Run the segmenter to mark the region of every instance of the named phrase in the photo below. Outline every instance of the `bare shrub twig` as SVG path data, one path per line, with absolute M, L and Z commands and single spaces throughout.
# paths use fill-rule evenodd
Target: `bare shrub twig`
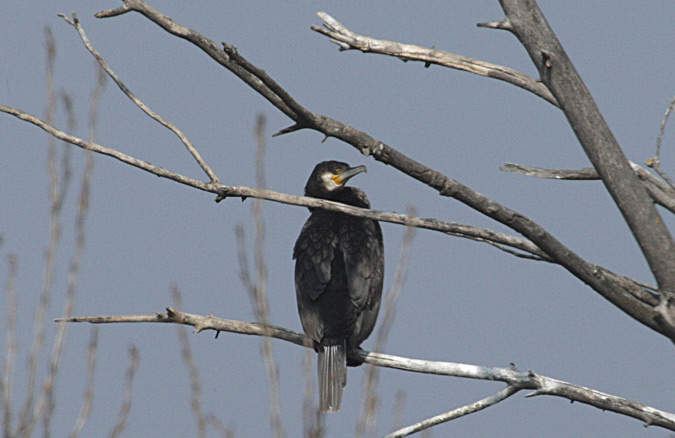
M 116 423 L 108 436 L 111 438 L 119 438 L 126 427 L 132 403 L 132 391 L 134 378 L 140 362 L 140 354 L 137 348 L 132 345 L 129 350 L 129 354 L 130 362 L 125 374 L 124 391 L 123 396 L 124 398 L 119 411 Z

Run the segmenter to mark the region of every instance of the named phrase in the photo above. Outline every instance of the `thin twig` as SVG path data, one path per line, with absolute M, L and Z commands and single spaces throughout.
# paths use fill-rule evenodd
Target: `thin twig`
M 534 177 L 567 180 L 599 180 L 600 178 L 596 170 L 592 168 L 586 168 L 578 170 L 557 169 L 553 169 L 537 167 L 520 164 L 507 163 L 500 167 L 500 170 Z M 643 183 L 653 201 L 675 213 L 675 189 L 671 187 L 665 182 L 659 179 L 655 176 L 639 165 L 633 162 L 629 162 L 638 177 Z
M 8 268 L 8 272 L 7 281 L 5 285 L 5 291 L 7 299 L 6 331 L 7 341 L 7 348 L 3 372 L 0 378 L 0 396 L 2 401 L 3 419 L 3 436 L 8 437 L 12 436 L 12 406 L 14 375 L 14 365 L 16 361 L 17 353 L 17 345 L 16 328 L 18 304 L 18 300 L 16 290 L 16 281 L 18 269 L 18 263 L 16 255 L 12 254 L 7 256 Z
M 76 233 L 76 241 L 75 252 L 72 257 L 68 274 L 66 297 L 63 313 L 64 318 L 69 317 L 73 312 L 80 267 L 86 246 L 85 225 L 89 207 L 90 187 L 94 164 L 93 152 L 86 150 L 85 155 L 85 167 L 82 177 L 75 227 Z M 49 367 L 49 373 L 43 388 L 43 393 L 38 408 L 38 416 L 42 413 L 45 430 L 49 430 L 52 414 L 55 407 L 54 400 L 54 389 L 67 333 L 67 324 L 60 324 L 57 329 L 52 355 Z M 88 130 L 89 141 L 93 142 L 95 138 L 98 106 L 101 94 L 105 86 L 105 78 L 98 67 L 97 72 L 97 82 L 90 99 Z M 65 106 L 69 113 L 70 129 L 74 130 L 74 122 L 75 118 L 71 111 L 72 105 L 68 97 L 64 96 Z
M 675 185 L 665 172 L 660 169 L 660 157 L 662 140 L 665 133 L 665 128 L 669 117 L 671 113 L 675 108 L 675 96 L 670 101 L 662 120 L 657 138 L 654 157 L 647 161 L 647 165 L 655 170 L 667 183 L 672 189 L 675 189 Z
M 133 381 L 140 362 L 140 355 L 138 349 L 133 345 L 129 350 L 130 363 L 125 374 L 123 401 L 119 411 L 116 423 L 114 427 L 109 434 L 109 438 L 118 438 L 122 433 L 126 427 L 127 421 L 131 410 L 132 396 Z
M 387 435 L 385 438 L 401 438 L 451 420 L 480 411 L 496 404 L 504 400 L 519 391 L 521 389 L 512 385 L 508 385 L 497 393 L 471 404 L 461 407 L 440 415 L 432 417 L 410 426 L 398 430 Z
M 223 438 L 235 438 L 235 434 L 233 430 L 224 425 L 214 414 L 208 414 L 206 418 L 208 423 L 215 429 L 220 433 Z
M 256 273 L 256 279 L 253 291 L 257 308 L 257 316 L 259 321 L 266 325 L 270 323 L 270 309 L 267 294 L 267 270 L 265 258 L 265 223 L 263 213 L 263 202 L 259 199 L 255 199 L 252 205 L 252 214 L 255 226 L 254 261 Z M 272 431 L 277 438 L 283 438 L 284 434 L 281 411 L 279 370 L 275 358 L 271 340 L 267 337 L 263 337 L 261 347 L 270 386 L 269 391 L 270 419 Z M 257 114 L 254 132 L 256 140 L 255 164 L 256 184 L 257 189 L 265 189 L 266 185 L 265 168 L 266 136 L 266 117 L 262 114 Z
M 406 400 L 406 392 L 402 390 L 398 390 L 395 394 L 395 399 L 394 403 L 392 407 L 392 425 L 391 430 L 394 431 L 400 429 L 401 427 Z
M 79 34 L 86 48 L 94 57 L 99 64 L 112 79 L 124 94 L 133 102 L 146 114 L 151 118 L 175 134 L 180 140 L 212 182 L 218 182 L 219 180 L 217 176 L 203 158 L 185 134 L 177 127 L 156 113 L 143 102 L 124 84 L 90 42 L 75 13 L 72 13 L 72 20 L 63 14 L 58 15 L 75 28 Z
M 375 340 L 374 351 L 381 352 L 385 350 L 389 334 L 395 318 L 396 305 L 406 281 L 410 261 L 412 245 L 416 230 L 412 227 L 407 227 L 402 240 L 400 254 L 394 277 L 394 281 L 385 298 L 379 325 Z M 377 420 L 377 413 L 379 406 L 379 399 L 377 388 L 379 377 L 379 367 L 368 366 L 363 380 L 362 397 L 362 405 L 355 433 L 356 437 L 373 436 Z M 407 208 L 407 214 L 413 216 L 417 213 L 414 207 Z
M 47 140 L 48 146 L 47 164 L 49 177 L 50 215 L 49 213 L 50 230 L 45 253 L 45 268 L 43 276 L 43 283 L 38 306 L 34 320 L 34 336 L 32 348 L 28 360 L 28 379 L 26 389 L 26 397 L 21 411 L 19 415 L 19 425 L 18 436 L 30 436 L 38 418 L 34 408 L 34 401 L 36 396 L 37 376 L 37 366 L 44 347 L 45 337 L 45 317 L 51 301 L 55 277 L 56 252 L 61 239 L 61 229 L 60 216 L 71 173 L 68 160 L 63 160 L 63 175 L 59 177 L 59 170 L 57 166 L 57 145 L 54 136 L 49 136 Z M 52 124 L 57 106 L 57 98 L 54 89 L 54 73 L 56 58 L 56 47 L 52 31 L 48 26 L 45 30 L 46 48 L 46 68 L 45 77 L 48 102 L 45 118 L 47 124 Z
M 531 371 L 523 372 L 510 368 L 502 368 L 406 358 L 392 355 L 361 350 L 352 350 L 349 354 L 355 361 L 411 372 L 440 375 L 491 381 L 500 381 L 519 388 L 535 390 L 534 395 L 551 395 L 586 404 L 604 410 L 635 418 L 648 424 L 675 431 L 675 414 L 667 412 L 626 399 L 570 383 L 539 375 Z M 302 333 L 276 326 L 217 318 L 212 315 L 206 316 L 185 313 L 169 307 L 166 313 L 158 313 L 154 315 L 130 315 L 75 317 L 60 321 L 72 322 L 107 323 L 136 323 L 140 322 L 185 324 L 195 327 L 196 333 L 206 330 L 224 331 L 242 334 L 271 337 L 309 348 L 313 348 L 313 342 Z
M 69 436 L 69 438 L 79 438 L 84 427 L 89 417 L 92 408 L 95 391 L 94 381 L 96 366 L 96 354 L 98 343 L 98 327 L 93 327 L 91 331 L 90 339 L 87 351 L 87 374 L 85 391 L 81 408 L 80 413 L 74 427 Z
M 326 432 L 325 425 L 325 414 L 319 410 L 318 406 L 314 401 L 315 392 L 314 371 L 314 351 L 311 349 L 306 349 L 303 355 L 302 364 L 302 371 L 304 378 L 304 392 L 302 409 L 303 429 L 303 438 L 320 438 L 324 437 Z
M 237 242 L 240 278 L 248 293 L 256 320 L 260 322 L 264 328 L 269 326 L 269 305 L 266 294 L 266 270 L 264 258 L 264 224 L 262 220 L 262 213 L 261 206 L 254 203 L 253 214 L 256 231 L 255 256 L 256 280 L 251 278 L 247 255 L 244 229 L 242 224 L 237 224 L 235 228 Z M 269 338 L 263 337 L 261 345 L 261 352 L 265 365 L 269 383 L 270 423 L 275 436 L 283 437 L 283 429 L 281 421 L 281 408 L 279 390 L 279 382 L 278 367 L 275 360 L 272 346 Z M 260 199 L 255 201 L 259 203 Z
M 189 340 L 185 328 L 180 325 L 176 325 L 179 342 L 181 349 L 181 356 L 183 361 L 188 369 L 190 378 L 191 392 L 191 407 L 197 423 L 198 437 L 205 438 L 207 431 L 207 421 L 202 406 L 202 386 L 198 368 L 194 360 Z M 171 293 L 175 306 L 179 309 L 183 309 L 183 303 L 182 296 L 178 288 L 175 284 L 171 289 Z

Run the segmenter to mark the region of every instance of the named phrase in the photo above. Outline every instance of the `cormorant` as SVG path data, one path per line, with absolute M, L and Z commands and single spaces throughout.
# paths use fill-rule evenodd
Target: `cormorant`
M 339 410 L 347 375 L 347 352 L 357 348 L 371 334 L 377 318 L 382 294 L 384 268 L 383 240 L 379 222 L 317 208 L 310 208 L 311 215 L 304 225 L 294 248 L 296 297 L 301 321 L 305 334 L 314 341 L 314 347 L 318 354 L 319 398 L 319 410 L 334 412 Z M 370 204 L 362 189 L 344 186 L 349 179 L 366 170 L 365 165 L 351 168 L 348 164 L 336 161 L 324 161 L 315 167 L 305 187 L 305 196 L 325 199 L 363 208 L 370 208 Z M 348 363 L 355 366 L 359 363 Z

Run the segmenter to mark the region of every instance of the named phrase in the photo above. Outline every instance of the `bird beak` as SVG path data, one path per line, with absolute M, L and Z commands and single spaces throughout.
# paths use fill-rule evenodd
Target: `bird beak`
M 349 179 L 358 174 L 367 171 L 366 166 L 361 165 L 356 167 L 350 168 L 345 170 L 340 173 L 334 175 L 332 178 L 336 185 L 341 186 L 345 184 Z

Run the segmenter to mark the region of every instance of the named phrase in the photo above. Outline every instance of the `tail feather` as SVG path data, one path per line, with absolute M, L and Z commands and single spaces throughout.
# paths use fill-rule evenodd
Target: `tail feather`
M 318 355 L 318 367 L 320 411 L 325 412 L 335 412 L 339 411 L 342 397 L 343 389 L 346 384 L 347 375 L 346 352 L 346 342 L 343 340 L 341 344 L 331 345 L 320 345 Z

